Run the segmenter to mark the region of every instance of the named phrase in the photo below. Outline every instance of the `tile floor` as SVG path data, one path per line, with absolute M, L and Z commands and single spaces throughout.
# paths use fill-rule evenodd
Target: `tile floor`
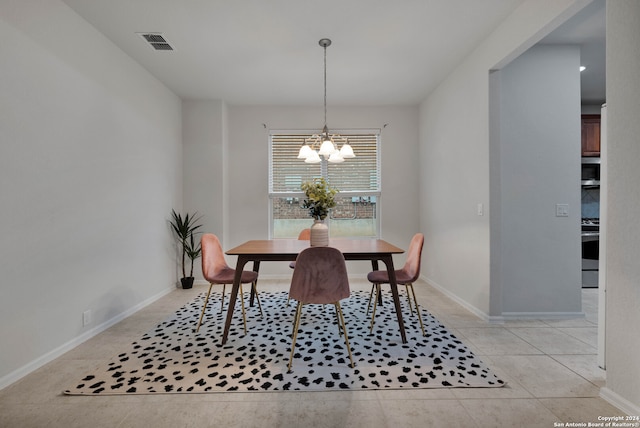
M 331 392 L 121 396 L 97 397 L 71 397 L 60 394 L 80 374 L 86 373 L 115 354 L 207 287 L 197 285 L 191 290 L 177 290 L 10 386 L 0 391 L 0 428 L 115 427 L 329 427 L 555 427 L 554 423 L 581 422 L 597 422 L 598 416 L 622 415 L 620 411 L 599 397 L 599 388 L 605 384 L 605 374 L 596 365 L 597 309 L 597 289 L 583 289 L 583 307 L 587 318 L 561 321 L 513 321 L 501 325 L 487 324 L 424 282 L 414 286 L 420 303 L 429 310 L 502 378 L 509 383 L 505 388 Z M 285 290 L 288 286 L 285 280 L 260 280 L 261 289 Z M 367 281 L 352 281 L 352 289 L 368 289 Z

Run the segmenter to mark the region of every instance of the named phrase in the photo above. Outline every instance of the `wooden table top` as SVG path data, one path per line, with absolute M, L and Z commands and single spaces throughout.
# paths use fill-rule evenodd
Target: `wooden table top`
M 225 252 L 228 255 L 296 255 L 304 249 L 309 247 L 309 241 L 294 239 L 274 239 L 270 240 L 250 240 Z M 346 257 L 350 255 L 361 255 L 400 254 L 405 251 L 383 240 L 377 239 L 357 239 L 335 238 L 329 240 L 329 246 L 339 249 Z

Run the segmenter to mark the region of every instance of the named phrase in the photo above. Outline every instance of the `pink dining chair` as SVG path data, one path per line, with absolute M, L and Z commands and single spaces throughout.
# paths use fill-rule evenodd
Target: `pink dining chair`
M 305 240 L 310 241 L 310 228 L 307 228 L 302 230 L 299 234 L 297 239 L 300 240 Z M 291 269 L 295 269 L 295 265 L 296 263 L 297 262 L 294 261 L 290 262 L 289 266 Z M 288 296 L 287 301 L 287 306 L 289 306 L 290 300 L 290 296 Z
M 414 309 L 411 305 L 411 296 L 413 294 L 413 299 L 423 335 L 426 336 L 423 323 L 414 290 L 413 283 L 419 278 L 420 272 L 422 250 L 424 242 L 424 235 L 421 233 L 417 233 L 413 237 L 410 243 L 406 261 L 402 269 L 395 271 L 396 281 L 398 285 L 405 285 L 408 301 L 412 314 Z M 375 296 L 371 321 L 370 326 L 372 332 L 375 321 L 376 308 L 381 291 L 381 284 L 389 284 L 389 278 L 387 270 L 377 270 L 371 272 L 367 275 L 367 279 L 372 283 L 372 287 L 367 308 L 367 314 L 375 291 Z M 411 295 L 409 293 L 411 289 Z
M 299 234 L 297 239 L 300 240 L 305 240 L 310 241 L 310 228 L 305 228 L 307 229 L 303 229 Z M 290 268 L 294 269 L 295 267 L 295 261 L 293 261 L 289 264 Z
M 344 333 L 346 345 L 352 369 L 354 366 L 345 322 L 339 301 L 350 296 L 350 290 L 344 257 L 338 249 L 330 247 L 309 247 L 300 252 L 296 260 L 289 293 L 290 297 L 298 301 L 295 313 L 291 351 L 288 368 L 290 372 L 295 351 L 296 342 L 303 306 L 309 304 L 334 304 L 338 321 L 339 334 Z
M 204 278 L 210 283 L 209 289 L 206 297 L 203 306 L 196 330 L 198 333 L 206 309 L 213 285 L 216 284 L 222 284 L 223 288 L 220 311 L 221 314 L 223 310 L 226 284 L 232 284 L 236 271 L 228 266 L 225 260 L 223 251 L 219 240 L 217 236 L 213 234 L 203 234 L 201 238 L 202 258 L 202 270 Z M 253 271 L 243 271 L 239 291 L 243 318 L 244 330 L 245 334 L 247 333 L 245 309 L 242 284 L 251 283 L 254 292 L 259 306 L 261 316 L 263 316 L 262 309 L 256 287 L 257 281 L 258 273 Z

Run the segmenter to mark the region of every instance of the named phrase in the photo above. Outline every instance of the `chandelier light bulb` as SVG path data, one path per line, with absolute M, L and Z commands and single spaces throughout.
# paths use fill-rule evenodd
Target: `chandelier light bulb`
M 305 159 L 305 163 L 317 163 L 321 162 L 321 159 L 317 151 L 313 150 L 311 150 L 311 152 L 309 156 Z
M 356 156 L 355 155 L 351 146 L 347 143 L 346 143 L 341 147 L 340 151 L 341 157 L 345 159 L 349 158 L 353 158 Z
M 311 148 L 308 144 L 304 144 L 300 149 L 299 153 L 297 157 L 299 159 L 306 159 L 311 155 L 313 150 Z
M 325 156 L 325 157 L 329 156 L 336 150 L 334 145 L 332 141 L 330 140 L 324 140 L 320 148 L 319 153 L 321 155 Z
M 333 163 L 339 163 L 344 162 L 344 158 L 341 156 L 340 151 L 336 150 L 330 156 L 328 160 L 328 162 Z

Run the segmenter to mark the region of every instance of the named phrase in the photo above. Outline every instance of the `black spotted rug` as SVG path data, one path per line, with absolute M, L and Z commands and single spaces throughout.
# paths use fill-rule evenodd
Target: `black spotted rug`
M 96 371 L 80 378 L 65 394 L 78 395 L 287 391 L 298 390 L 302 391 L 474 387 L 502 387 L 504 383 L 460 341 L 423 308 L 421 313 L 427 335 L 423 337 L 416 314 L 411 314 L 406 299 L 401 299 L 408 343 L 402 344 L 390 292 L 385 293 L 383 306 L 378 308 L 374 330 L 370 333 L 366 309 L 369 292 L 357 291 L 341 302 L 355 365 L 350 367 L 344 339 L 339 333 L 333 305 L 304 305 L 292 371 L 287 373 L 291 344 L 292 323 L 296 304 L 294 300 L 287 306 L 287 292 L 260 292 L 264 317 L 260 317 L 257 306 L 247 308 L 248 335 L 244 335 L 239 301 L 236 307 L 227 343 L 220 345 L 226 312 L 219 314 L 220 294 L 213 293 L 200 332 L 194 332 L 204 298 L 203 294 L 186 305 Z

